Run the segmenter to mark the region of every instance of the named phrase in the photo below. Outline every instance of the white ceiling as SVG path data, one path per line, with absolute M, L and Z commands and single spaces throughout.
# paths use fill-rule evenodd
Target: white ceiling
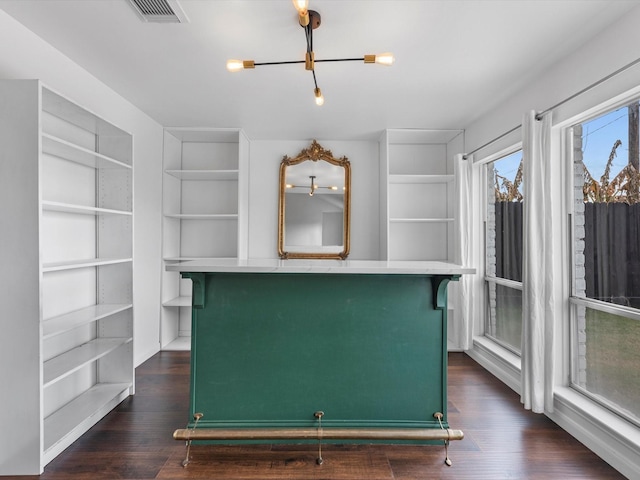
M 252 59 L 258 62 L 304 59 L 305 38 L 290 0 L 179 0 L 190 22 L 181 24 L 142 23 L 128 0 L 0 0 L 2 9 L 165 126 L 243 127 L 251 139 L 296 139 L 303 138 L 348 139 L 365 138 L 385 128 L 462 129 L 608 25 L 638 5 L 638 1 L 562 0 L 310 0 L 310 7 L 322 14 L 322 26 L 313 32 L 316 58 L 362 57 L 365 53 L 393 52 L 397 61 L 392 68 L 355 62 L 315 64 L 318 83 L 327 101 L 321 108 L 314 104 L 312 75 L 301 65 L 265 66 L 232 74 L 224 68 L 228 58 Z

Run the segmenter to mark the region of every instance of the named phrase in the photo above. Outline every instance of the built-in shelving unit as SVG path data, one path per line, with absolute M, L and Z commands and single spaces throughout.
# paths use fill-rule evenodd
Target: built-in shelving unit
M 164 213 L 163 240 L 163 255 L 165 265 L 181 261 L 209 258 L 246 258 L 248 247 L 248 219 L 246 214 L 248 197 L 248 140 L 240 129 L 184 128 L 169 128 L 165 130 L 164 151 L 163 209 Z M 161 347 L 166 350 L 181 350 L 191 348 L 191 282 L 180 278 L 178 273 L 163 271 L 161 338 Z
M 381 222 L 381 258 L 388 260 L 429 260 L 452 261 L 454 252 L 453 246 L 454 232 L 454 189 L 453 154 L 462 150 L 462 132 L 458 130 L 398 130 L 385 130 L 380 140 L 381 192 L 380 199 L 383 218 Z
M 0 338 L 0 381 L 4 389 L 0 423 L 9 434 L 0 439 L 0 475 L 39 474 L 47 464 L 134 390 L 133 343 L 133 294 L 132 290 L 133 254 L 132 136 L 34 80 L 0 81 L 0 229 L 3 241 L 0 258 L 4 268 L 0 282 L 3 334 Z
M 454 163 L 454 155 L 464 151 L 464 138 L 462 130 L 438 130 L 394 129 L 383 132 L 380 139 L 380 200 L 381 220 L 380 242 L 382 259 L 411 261 L 415 260 L 456 262 L 457 258 L 456 209 Z M 448 332 L 456 332 L 457 285 L 454 281 L 448 288 Z M 454 334 L 448 340 L 450 350 L 458 350 Z

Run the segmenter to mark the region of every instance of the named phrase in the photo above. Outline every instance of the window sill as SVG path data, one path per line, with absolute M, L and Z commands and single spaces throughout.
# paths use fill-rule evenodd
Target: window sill
M 466 351 L 468 355 L 517 393 L 520 394 L 521 376 L 521 362 L 520 357 L 488 338 L 483 336 L 473 338 L 473 349 Z
M 640 428 L 618 416 L 569 387 L 555 387 L 554 392 L 554 411 L 546 415 L 628 478 L 640 478 Z

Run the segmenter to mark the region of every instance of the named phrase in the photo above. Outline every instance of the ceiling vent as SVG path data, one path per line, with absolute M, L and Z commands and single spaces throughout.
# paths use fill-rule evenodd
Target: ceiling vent
M 130 0 L 130 2 L 139 16 L 144 22 L 161 23 L 187 23 L 188 19 L 177 0 Z

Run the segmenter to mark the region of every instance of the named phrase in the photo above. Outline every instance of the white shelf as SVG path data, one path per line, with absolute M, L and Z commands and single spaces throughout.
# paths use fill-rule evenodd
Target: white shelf
M 209 257 L 182 256 L 178 257 L 167 257 L 163 259 L 166 262 L 178 262 L 185 261 L 196 260 L 204 258 L 208 258 Z
M 186 220 L 235 220 L 238 218 L 238 214 L 165 214 L 165 217 Z
M 117 215 L 132 216 L 132 212 L 128 211 L 116 210 L 70 204 L 48 201 L 42 201 L 42 207 L 44 211 L 54 211 L 68 213 L 92 215 Z
M 436 130 L 431 129 L 427 130 L 423 129 L 388 129 L 387 132 L 389 140 L 389 145 L 424 144 L 447 144 L 462 134 L 462 130 L 452 130 L 448 129 Z
M 390 218 L 389 221 L 391 223 L 447 223 L 454 222 L 454 218 Z
M 238 143 L 239 134 L 241 134 L 238 129 L 234 128 L 197 127 L 167 127 L 166 131 L 182 142 L 207 143 Z
M 42 321 L 43 341 L 60 334 L 67 332 L 76 328 L 108 317 L 131 308 L 133 304 L 101 304 L 95 305 Z
M 94 168 L 108 168 L 131 169 L 131 166 L 119 161 L 77 145 L 49 134 L 42 133 L 42 149 L 43 153 Z
M 239 170 L 167 170 L 164 172 L 180 180 L 203 181 L 238 181 Z
M 54 413 L 44 419 L 44 450 L 46 454 L 52 449 L 64 438 L 70 436 L 77 437 L 86 430 L 83 423 L 88 422 L 94 425 L 104 410 L 109 411 L 127 396 L 132 385 L 131 383 L 107 383 L 95 385 Z M 76 429 L 81 430 L 76 433 Z
M 132 341 L 131 337 L 127 338 L 98 338 L 86 343 L 44 362 L 43 369 L 43 386 L 46 387 L 78 370 L 84 366 L 105 356 L 120 347 Z
M 389 184 L 422 184 L 445 183 L 449 183 L 454 181 L 454 175 L 414 175 L 394 174 L 389 176 Z
M 75 261 L 55 262 L 44 264 L 42 270 L 44 273 L 49 272 L 84 268 L 101 266 L 132 262 L 132 258 L 95 258 L 97 259 L 79 260 Z
M 163 303 L 163 306 L 168 307 L 190 307 L 192 304 L 192 296 L 178 296 Z

